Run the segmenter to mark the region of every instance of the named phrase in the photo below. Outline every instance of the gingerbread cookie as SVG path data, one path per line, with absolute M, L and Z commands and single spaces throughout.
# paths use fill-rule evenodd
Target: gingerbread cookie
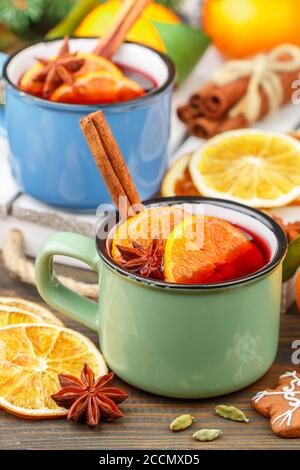
M 271 418 L 270 422 L 273 432 L 281 437 L 300 437 L 300 375 L 295 372 L 287 372 L 279 377 L 279 385 L 274 389 L 268 389 L 257 393 L 257 394 L 253 399 L 253 406 L 263 415 Z

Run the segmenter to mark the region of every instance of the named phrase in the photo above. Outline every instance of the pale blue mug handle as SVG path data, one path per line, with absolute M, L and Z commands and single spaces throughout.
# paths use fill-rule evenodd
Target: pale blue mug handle
M 4 117 L 4 104 L 1 104 L 1 100 L 0 102 L 0 134 L 4 134 L 6 133 Z M 8 55 L 4 53 L 0 52 L 0 81 L 1 83 L 3 69 L 4 65 L 8 58 Z

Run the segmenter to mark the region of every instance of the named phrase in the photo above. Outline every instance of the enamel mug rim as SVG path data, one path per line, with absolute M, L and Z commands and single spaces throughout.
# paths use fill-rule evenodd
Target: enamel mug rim
M 152 279 L 147 279 L 137 274 L 129 272 L 116 263 L 111 257 L 107 250 L 107 238 L 101 239 L 96 235 L 96 245 L 98 254 L 105 264 L 123 277 L 136 282 L 141 283 L 147 286 L 163 289 L 188 290 L 200 291 L 217 290 L 244 285 L 252 281 L 258 280 L 274 270 L 282 261 L 286 255 L 287 247 L 287 239 L 283 230 L 277 222 L 270 216 L 259 210 L 243 204 L 223 199 L 197 196 L 173 196 L 155 198 L 142 202 L 147 207 L 156 207 L 164 205 L 177 205 L 187 203 L 199 203 L 208 204 L 230 209 L 233 211 L 242 213 L 255 220 L 260 222 L 270 230 L 274 235 L 277 241 L 277 246 L 269 261 L 259 270 L 249 275 L 232 280 L 224 282 L 205 284 L 180 284 L 163 281 L 159 281 Z M 98 233 L 107 224 L 112 220 L 119 221 L 119 212 L 117 211 L 103 221 L 99 227 Z
M 64 103 L 53 102 L 43 98 L 38 97 L 20 89 L 17 84 L 13 83 L 9 76 L 8 69 L 12 61 L 25 50 L 40 44 L 56 42 L 60 42 L 62 38 L 56 38 L 52 39 L 46 39 L 42 41 L 38 41 L 28 46 L 28 45 L 18 50 L 8 57 L 4 65 L 2 79 L 8 83 L 13 89 L 17 93 L 30 99 L 37 102 L 37 104 L 62 111 L 70 111 L 85 112 L 87 113 L 94 109 L 99 109 L 99 105 L 103 110 L 120 109 L 120 111 L 125 111 L 126 109 L 136 105 L 143 104 L 149 100 L 164 92 L 168 87 L 174 83 L 176 76 L 176 70 L 173 61 L 166 55 L 158 51 L 151 47 L 130 41 L 124 41 L 124 45 L 132 45 L 144 49 L 152 51 L 155 54 L 163 61 L 167 68 L 167 79 L 160 85 L 155 87 L 144 95 L 140 97 L 126 101 L 121 101 L 113 103 L 92 105 L 84 105 Z M 70 36 L 70 40 L 94 40 L 99 38 L 93 36 Z

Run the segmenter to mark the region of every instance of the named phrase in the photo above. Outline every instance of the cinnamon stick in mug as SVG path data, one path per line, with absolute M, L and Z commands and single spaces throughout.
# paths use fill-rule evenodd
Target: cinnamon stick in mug
M 106 58 L 111 58 L 116 51 L 123 42 L 127 34 L 151 0 L 124 0 L 115 19 L 105 34 L 100 40 L 99 43 L 94 50 L 94 54 L 100 55 Z
M 80 120 L 81 127 L 98 168 L 102 175 L 104 181 L 111 195 L 113 202 L 118 209 L 124 219 L 133 214 L 142 210 L 142 203 L 137 190 L 131 177 L 124 159 L 109 127 L 102 111 L 98 111 L 88 115 Z

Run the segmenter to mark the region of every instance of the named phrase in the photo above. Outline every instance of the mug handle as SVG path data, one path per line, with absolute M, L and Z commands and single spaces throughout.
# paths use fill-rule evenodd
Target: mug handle
M 4 84 L 2 80 L 2 74 L 4 65 L 8 58 L 8 55 L 2 52 L 0 52 L 0 130 L 1 134 L 6 132 L 4 118 L 4 104 L 3 100 L 4 96 Z
M 78 294 L 62 285 L 57 278 L 53 270 L 53 255 L 61 255 L 74 258 L 83 262 L 90 266 L 93 271 L 98 272 L 98 255 L 94 240 L 82 235 L 66 232 L 59 232 L 50 236 L 44 243 L 40 249 L 36 259 L 35 268 L 36 283 L 38 291 L 44 300 L 52 307 L 62 313 L 96 331 L 98 324 L 98 304 Z

